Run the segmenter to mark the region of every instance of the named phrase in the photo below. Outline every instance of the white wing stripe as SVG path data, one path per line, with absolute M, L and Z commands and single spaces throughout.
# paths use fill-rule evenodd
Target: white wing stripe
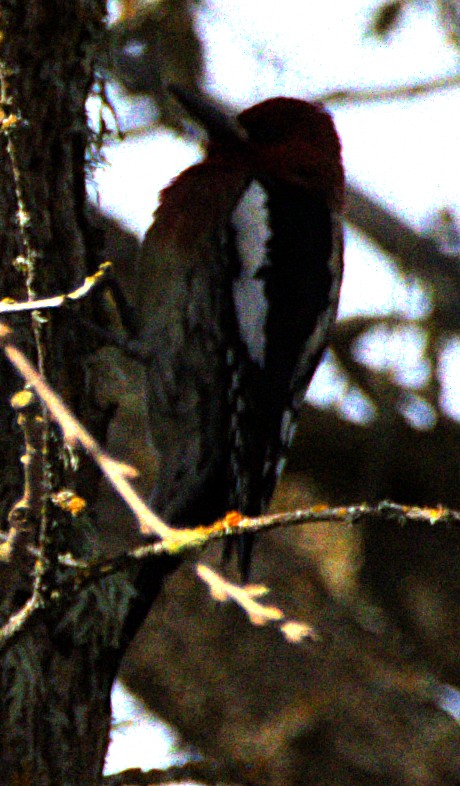
M 246 345 L 251 359 L 263 368 L 265 362 L 266 340 L 266 320 L 268 308 L 264 281 L 257 278 L 258 273 L 271 262 L 267 251 L 271 235 L 267 193 L 258 181 L 253 180 L 243 195 L 232 215 L 232 224 L 235 230 L 237 251 L 241 264 L 240 276 L 233 281 L 233 295 L 241 339 Z

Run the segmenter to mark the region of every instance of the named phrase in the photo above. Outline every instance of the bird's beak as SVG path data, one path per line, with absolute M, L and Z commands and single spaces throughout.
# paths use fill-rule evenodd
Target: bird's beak
M 192 118 L 200 123 L 200 124 L 206 131 L 211 139 L 219 141 L 247 142 L 247 133 L 240 125 L 235 118 L 229 115 L 209 99 L 199 94 L 194 93 L 183 87 L 175 84 L 169 84 L 169 90 Z

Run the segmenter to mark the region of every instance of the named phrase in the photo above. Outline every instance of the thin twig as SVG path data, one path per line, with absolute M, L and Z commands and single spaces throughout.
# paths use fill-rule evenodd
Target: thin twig
M 455 88 L 460 86 L 460 73 L 455 73 L 448 76 L 437 77 L 420 82 L 392 87 L 356 88 L 345 88 L 327 92 L 319 96 L 316 100 L 326 104 L 342 105 L 412 99 L 420 96 Z
M 17 302 L 6 299 L 0 302 L 0 314 L 8 314 L 29 311 L 42 310 L 62 307 L 68 301 L 77 301 L 83 298 L 95 288 L 103 284 L 112 273 L 112 264 L 107 261 L 100 265 L 97 271 L 93 275 L 86 277 L 82 285 L 70 293 L 32 301 L 22 302 Z
M 9 529 L 5 536 L 5 541 L 0 544 L 0 562 L 10 562 L 14 561 L 17 568 L 22 574 L 29 575 L 32 564 L 32 557 L 29 547 L 36 542 L 37 524 L 40 520 L 43 496 L 42 473 L 42 457 L 41 453 L 43 432 L 43 419 L 40 414 L 39 402 L 30 390 L 22 390 L 15 394 L 11 400 L 11 404 L 16 411 L 18 425 L 22 430 L 24 436 L 25 452 L 21 457 L 24 473 L 23 495 L 13 506 L 9 512 L 8 517 Z M 38 561 L 40 556 L 37 549 L 36 557 Z
M 39 258 L 39 253 L 34 245 L 31 227 L 31 217 L 26 202 L 24 185 L 19 162 L 19 158 L 14 141 L 14 136 L 25 122 L 20 116 L 19 112 L 14 112 L 12 107 L 13 101 L 9 93 L 10 85 L 8 78 L 9 73 L 4 63 L 0 60 L 0 100 L 3 110 L 0 128 L 6 139 L 6 147 L 11 166 L 17 204 L 17 220 L 19 236 L 24 255 L 24 261 L 27 266 L 26 284 L 28 296 L 32 301 L 36 296 L 35 288 L 36 280 L 36 263 Z
M 43 600 L 38 592 L 35 590 L 32 596 L 18 612 L 10 616 L 8 620 L 0 630 L 0 649 L 4 648 L 8 642 L 9 643 L 24 629 L 25 625 L 41 611 L 44 605 Z
M 256 626 L 261 626 L 273 622 L 287 640 L 297 643 L 307 638 L 311 640 L 318 641 L 320 637 L 314 627 L 306 623 L 293 620 L 287 620 L 283 611 L 275 606 L 264 606 L 257 599 L 266 596 L 270 590 L 265 585 L 249 585 L 242 587 L 234 584 L 225 579 L 214 570 L 203 564 L 199 563 L 195 569 L 197 574 L 207 586 L 212 597 L 219 602 L 224 602 L 230 600 L 234 601 L 247 615 L 251 623 Z
M 92 89 L 92 94 L 100 99 L 99 126 L 95 135 L 95 145 L 97 153 L 99 153 L 108 135 L 114 133 L 108 128 L 103 115 L 104 108 L 107 108 L 114 121 L 116 138 L 119 142 L 124 140 L 124 133 L 121 127 L 117 111 L 114 104 L 110 98 L 107 91 L 107 78 L 102 74 L 97 74 Z
M 90 455 L 138 519 L 142 534 L 157 535 L 162 538 L 174 538 L 176 531 L 168 526 L 148 508 L 125 477 L 129 472 L 125 466 L 110 457 L 84 427 L 72 414 L 59 395 L 52 390 L 25 356 L 13 343 L 13 332 L 6 324 L 0 323 L 0 341 L 7 357 L 27 382 L 32 387 L 61 427 L 67 442 L 71 444 L 79 443 Z
M 396 524 L 403 525 L 409 521 L 430 525 L 460 526 L 460 513 L 443 508 L 421 508 L 401 505 L 384 501 L 374 506 L 363 504 L 346 507 L 328 507 L 324 505 L 318 505 L 305 509 L 251 518 L 236 517 L 231 515 L 207 527 L 188 529 L 172 530 L 173 535 L 159 542 L 139 546 L 107 559 L 86 561 L 75 559 L 68 555 L 60 555 L 60 564 L 72 571 L 60 584 L 60 589 L 64 592 L 75 592 L 90 583 L 124 570 L 148 560 L 165 555 L 174 556 L 184 556 L 193 552 L 201 551 L 213 541 L 244 533 L 253 533 L 290 526 L 301 526 L 326 522 L 353 526 L 369 516 L 384 516 L 396 519 Z
M 43 255 L 35 245 L 34 228 L 31 213 L 28 204 L 28 196 L 26 186 L 27 179 L 21 169 L 20 146 L 16 147 L 15 135 L 25 126 L 26 121 L 20 117 L 20 109 L 15 108 L 11 88 L 10 74 L 4 62 L 0 60 L 0 98 L 3 109 L 1 129 L 6 138 L 6 150 L 10 161 L 17 205 L 17 218 L 18 234 L 23 254 L 22 261 L 26 271 L 25 282 L 29 300 L 35 300 L 38 274 L 38 264 Z M 47 572 L 56 559 L 55 536 L 51 526 L 48 499 L 48 494 L 51 490 L 52 467 L 50 461 L 50 422 L 47 407 L 42 405 L 43 428 L 41 437 L 42 477 L 42 501 L 39 522 L 39 531 L 38 540 L 40 555 L 34 574 L 34 593 L 43 593 Z M 40 314 L 33 310 L 31 320 L 38 362 L 38 369 L 42 379 L 46 378 L 46 327 Z

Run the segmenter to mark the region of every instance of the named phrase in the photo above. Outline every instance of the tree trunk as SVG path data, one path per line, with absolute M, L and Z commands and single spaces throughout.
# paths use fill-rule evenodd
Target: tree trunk
M 7 0 L 0 2 L 2 111 L 0 202 L 0 272 L 3 294 L 21 300 L 72 291 L 95 266 L 94 241 L 86 215 L 85 165 L 88 137 L 85 105 L 92 83 L 96 48 L 102 34 L 105 3 L 101 0 Z M 3 784 L 61 784 L 81 786 L 99 784 L 108 740 L 110 719 L 110 691 L 118 660 L 119 630 L 131 585 L 119 577 L 85 590 L 73 605 L 56 604 L 56 614 L 45 608 L 1 651 L 0 710 L 0 779 Z M 88 343 L 77 324 L 60 314 L 47 313 L 46 318 L 14 317 L 15 340 L 96 435 L 103 436 L 109 413 L 96 409 L 90 366 L 87 360 Z M 0 450 L 3 462 L 0 495 L 4 522 L 13 502 L 23 495 L 20 455 L 24 451 L 22 435 L 15 423 L 9 399 L 23 384 L 2 357 L 1 364 Z M 88 500 L 94 492 L 97 474 L 82 455 L 77 476 L 70 473 L 64 460 L 67 449 L 55 424 L 45 428 L 41 444 L 45 486 L 51 494 L 76 481 Z M 76 519 L 51 505 L 50 552 L 67 549 L 85 556 L 93 549 L 93 537 L 85 515 Z M 31 596 L 30 558 L 0 564 L 2 623 Z M 37 543 L 41 497 L 31 509 L 28 498 L 22 498 L 27 543 Z M 19 546 L 11 541 L 13 556 Z

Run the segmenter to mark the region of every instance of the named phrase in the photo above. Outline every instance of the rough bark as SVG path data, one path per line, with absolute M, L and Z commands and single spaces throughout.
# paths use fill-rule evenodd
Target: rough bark
M 71 291 L 95 265 L 94 245 L 86 215 L 85 165 L 88 137 L 85 104 L 92 81 L 95 50 L 101 29 L 106 4 L 99 0 L 32 0 L 25 2 L 0 2 L 3 125 L 0 140 L 0 270 L 2 295 L 22 299 Z M 97 784 L 100 779 L 108 739 L 110 719 L 110 693 L 120 621 L 112 605 L 123 601 L 125 587 L 121 579 L 84 592 L 74 604 L 60 601 L 38 613 L 0 653 L 0 779 L 3 784 Z M 90 367 L 85 355 L 89 345 L 77 324 L 57 314 L 41 322 L 34 317 L 14 318 L 16 340 L 96 434 L 103 435 L 108 415 L 95 407 Z M 21 388 L 22 382 L 2 357 L 0 423 L 2 464 L 1 497 L 3 523 L 13 502 L 22 496 L 22 471 L 19 456 L 24 451 L 23 438 L 10 405 L 11 394 Z M 88 499 L 95 490 L 97 477 L 83 456 L 76 476 L 64 461 L 65 448 L 57 427 L 45 426 L 40 460 L 44 486 L 51 492 L 79 483 Z M 90 527 L 48 504 L 50 520 L 47 539 L 48 557 L 59 547 L 85 555 L 94 547 Z M 2 593 L 1 622 L 24 603 L 31 591 L 31 559 L 15 553 L 19 544 L 14 544 L 15 570 L 9 562 L 0 563 Z M 37 543 L 39 522 L 34 516 L 38 511 L 26 510 L 27 543 Z M 45 597 L 56 577 L 45 573 L 42 591 Z

